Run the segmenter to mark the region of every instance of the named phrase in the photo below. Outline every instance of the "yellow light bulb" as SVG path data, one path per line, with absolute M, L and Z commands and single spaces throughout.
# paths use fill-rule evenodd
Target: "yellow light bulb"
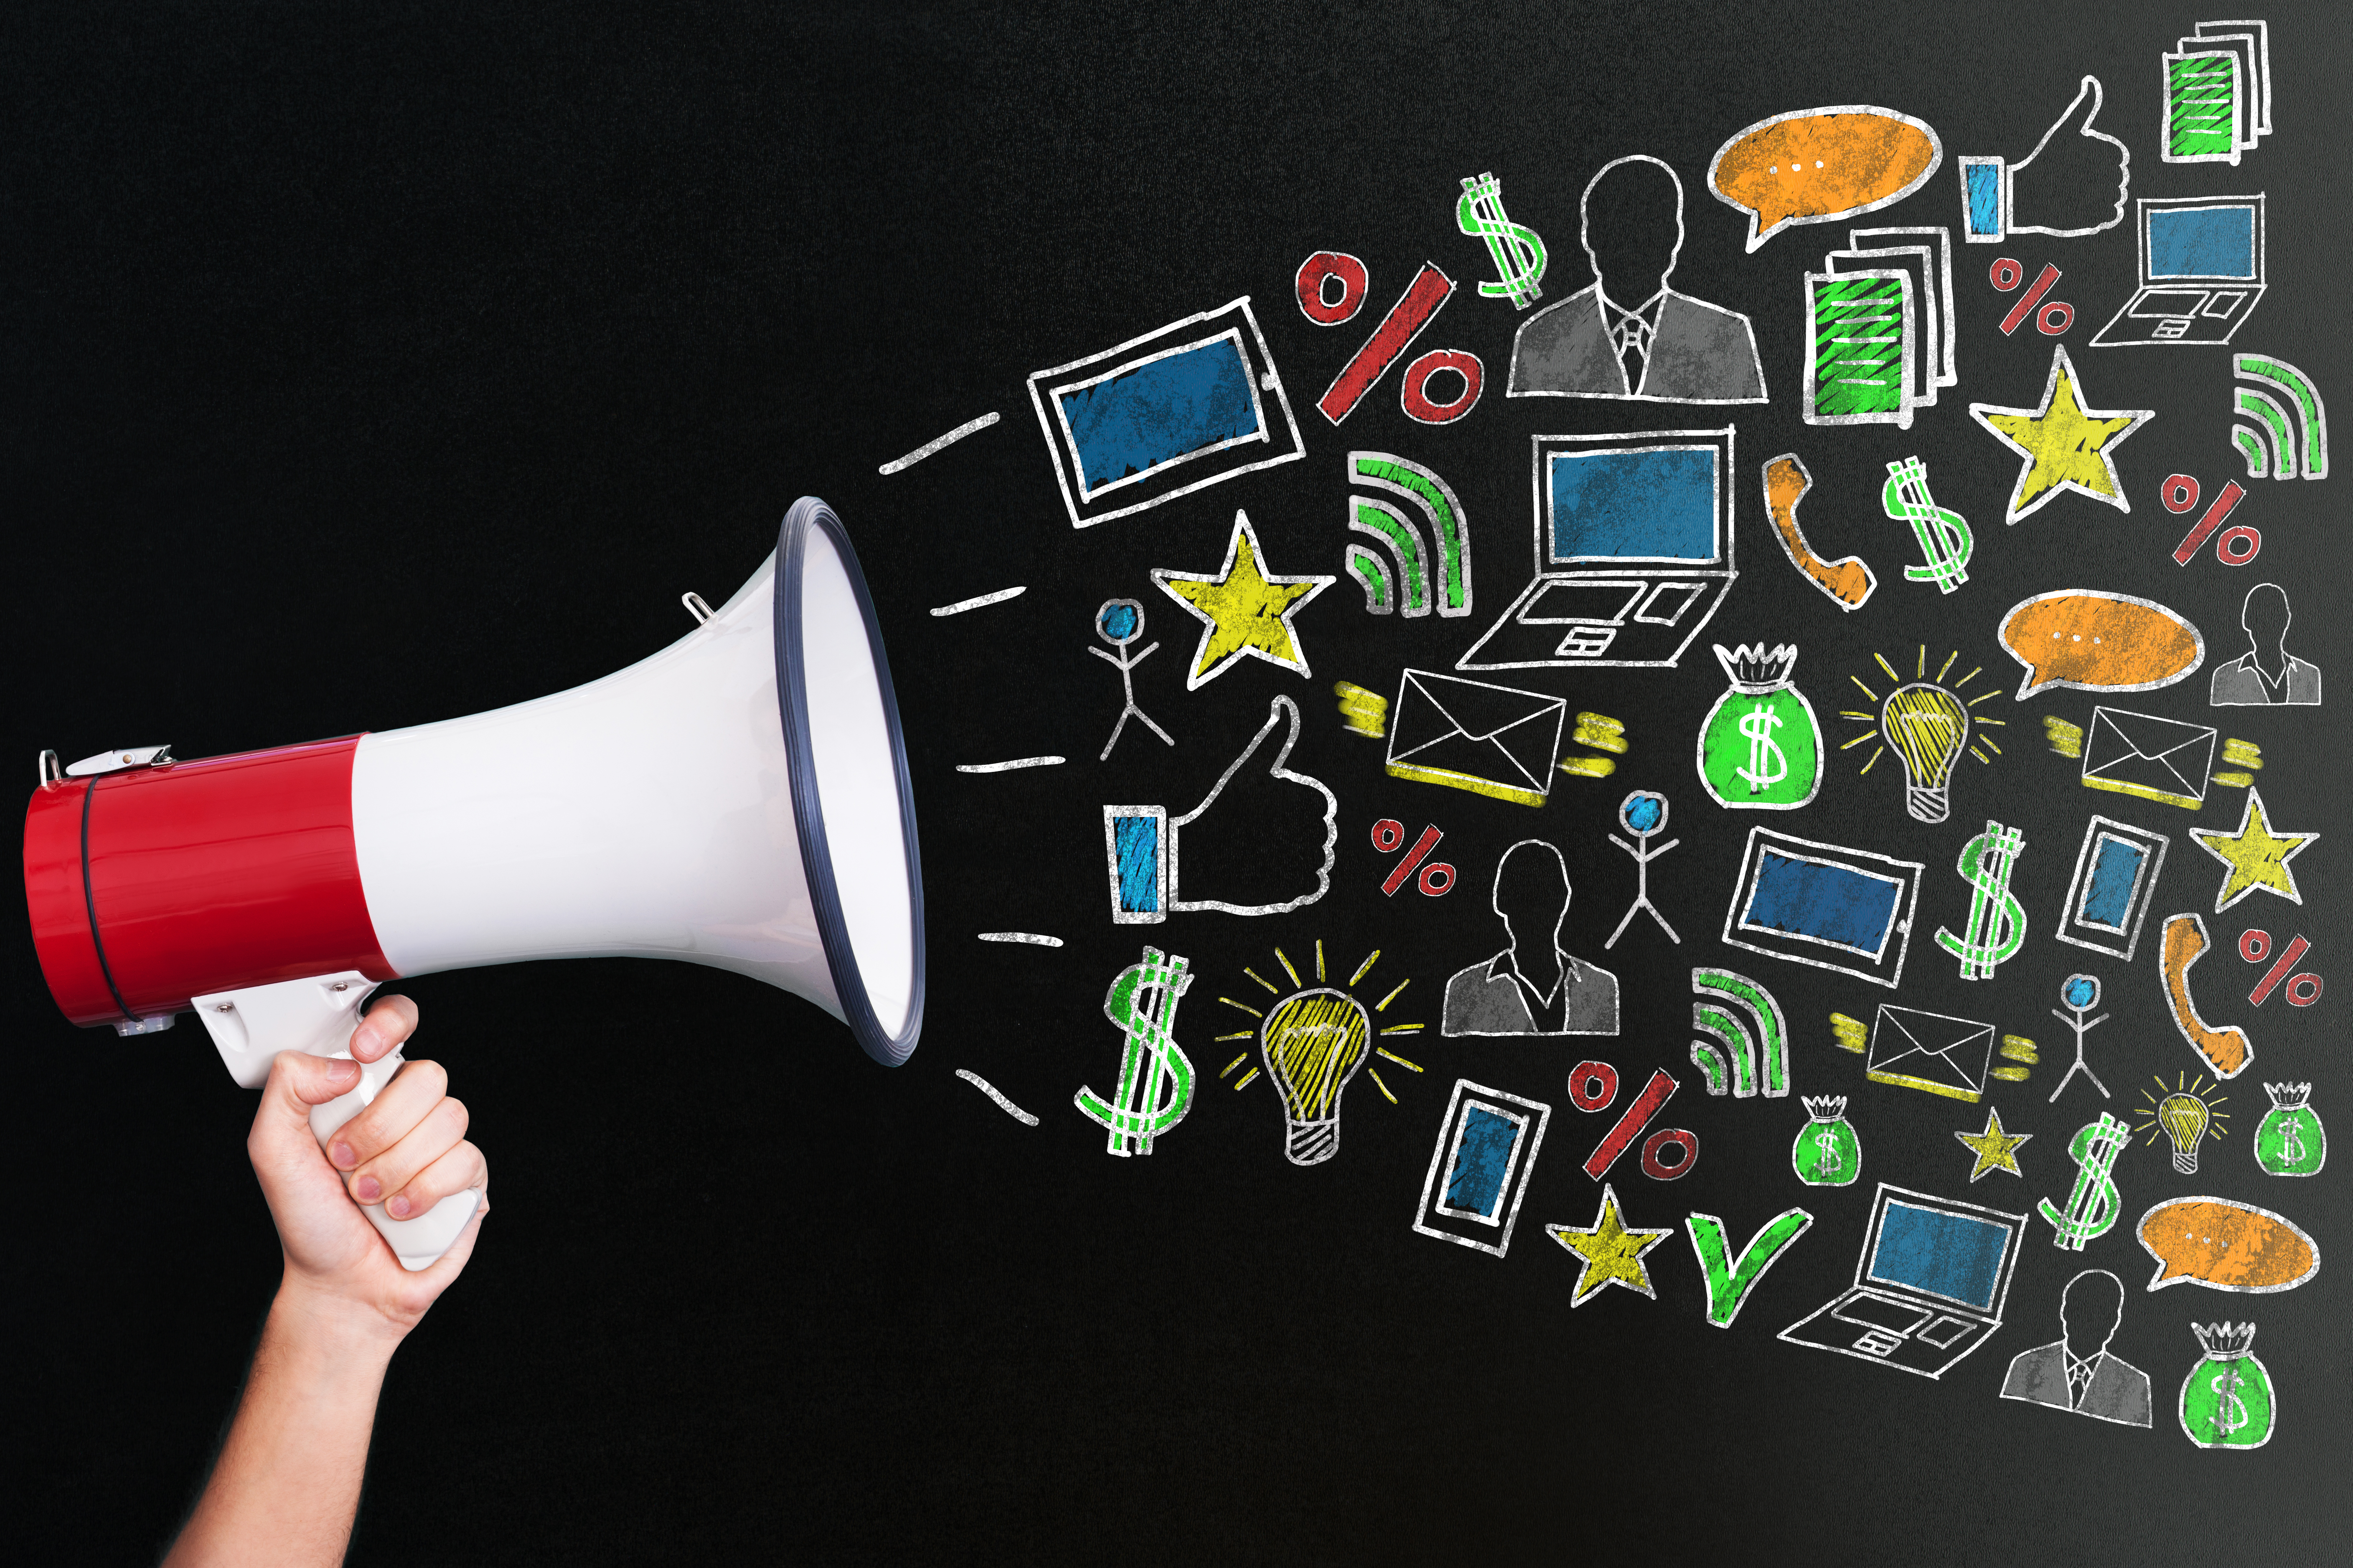
M 1949 782 L 1955 766 L 1968 743 L 1970 721 L 1967 707 L 1956 694 L 1934 683 L 1919 682 L 1902 687 L 1889 695 L 1881 711 L 1881 732 L 1885 743 L 1896 752 L 1907 773 L 1906 809 L 1913 817 L 1925 822 L 1943 822 L 1949 815 Z
M 2158 1125 L 2173 1143 L 2175 1170 L 2182 1173 L 2195 1173 L 2198 1169 L 2197 1145 L 2209 1129 L 2211 1114 L 2209 1106 L 2200 1098 L 2183 1092 L 2168 1096 L 2157 1108 L 2156 1116 Z
M 1303 991 L 1283 999 L 1265 1017 L 1259 1035 L 1267 1074 L 1282 1094 L 1287 1124 L 1285 1154 L 1293 1163 L 1306 1165 L 1323 1162 L 1336 1153 L 1339 1133 L 1338 1120 L 1342 1092 L 1366 1058 L 1372 1025 L 1364 1006 L 1345 992 L 1325 988 Z

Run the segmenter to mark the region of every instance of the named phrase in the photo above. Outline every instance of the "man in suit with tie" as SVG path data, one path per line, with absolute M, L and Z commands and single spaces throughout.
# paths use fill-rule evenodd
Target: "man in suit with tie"
M 2063 1340 L 2021 1352 L 2010 1364 L 2000 1397 L 2037 1403 L 2116 1424 L 2151 1426 L 2152 1405 L 2149 1380 L 2145 1373 L 2105 1351 L 2120 1323 L 2125 1288 L 2116 1275 L 2105 1270 L 2086 1270 L 2076 1275 L 2063 1289 L 2061 1306 Z
M 1683 189 L 1672 167 L 1656 158 L 1636 154 L 1607 163 L 1588 184 L 1581 201 L 1581 240 L 1596 274 L 1593 285 L 1532 316 L 1517 333 L 1507 387 L 1509 396 L 1554 395 L 1704 403 L 1763 403 L 1767 396 L 1748 318 L 1672 290 L 1668 285 L 1683 240 Z

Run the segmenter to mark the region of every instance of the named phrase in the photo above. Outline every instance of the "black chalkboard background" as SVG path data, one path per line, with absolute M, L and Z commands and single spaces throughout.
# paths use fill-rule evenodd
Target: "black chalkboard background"
M 1746 830 L 1759 819 L 1709 804 L 1692 765 L 1694 736 L 1723 682 L 1708 641 L 1788 640 L 1833 746 L 1860 728 L 1835 717 L 1874 651 L 2015 688 L 2001 613 L 2033 594 L 2090 586 L 2169 604 L 2237 653 L 2240 598 L 2255 580 L 2296 596 L 2291 649 L 2353 680 L 2338 486 L 2247 480 L 2228 439 L 2229 356 L 2219 350 L 2090 351 L 2133 285 L 2130 221 L 2094 238 L 1956 247 L 1960 381 L 1909 430 L 1802 425 L 1800 279 L 1847 223 L 1793 229 L 1744 255 L 1745 221 L 1704 189 L 1713 151 L 1767 116 L 1869 101 L 1926 120 L 1947 165 L 1916 195 L 1856 224 L 1957 224 L 1961 155 L 2025 155 L 2092 72 L 2130 150 L 2135 196 L 2266 191 L 2271 290 L 2237 345 L 2293 358 L 2342 405 L 2346 353 L 2342 13 L 2267 6 L 2277 131 L 2236 170 L 2159 162 L 2158 58 L 2200 11 L 2190 5 L 945 8 L 893 17 L 683 8 L 659 20 L 502 6 L 21 5 L 0 24 L 0 458 L 12 514 L 16 720 L 22 756 L 168 741 L 183 757 L 477 711 L 585 682 L 687 629 L 678 595 L 732 593 L 771 546 L 786 507 L 814 492 L 850 527 L 879 605 L 907 722 L 932 944 L 922 1048 L 903 1069 L 796 999 L 712 971 L 652 963 L 575 963 L 427 976 L 419 1050 L 447 1063 L 497 1173 L 497 1212 L 464 1278 L 397 1357 L 385 1392 L 353 1562 L 1465 1560 L 1493 1551 L 1803 1561 L 2316 1561 L 2352 1522 L 2340 1472 L 2348 1422 L 2347 1155 L 2317 1181 L 2261 1174 L 2261 1079 L 2312 1079 L 2316 1109 L 2353 1137 L 2341 997 L 2245 1008 L 2239 931 L 2303 932 L 2334 979 L 2346 910 L 2337 709 L 2215 713 L 2201 673 L 2126 702 L 2261 743 L 2274 823 L 2327 835 L 2295 862 L 2302 908 L 2265 896 L 2211 912 L 2221 869 L 2174 808 L 2082 792 L 2039 722 L 2088 722 L 2094 697 L 2057 690 L 1980 708 L 2004 754 L 1963 763 L 1952 821 L 1931 829 L 1903 815 L 1893 764 L 1834 752 L 1812 808 L 1765 825 L 1927 862 L 1902 1003 L 1992 1021 L 2041 1041 L 2043 1065 L 1989 1097 L 2017 1131 L 2027 1177 L 1966 1182 L 1979 1108 L 1866 1083 L 1826 1016 L 1892 994 L 1845 977 L 1727 949 L 1715 937 Z M 49 1003 L 21 925 L 5 934 L 16 1065 L 5 1118 L 16 1245 L 8 1531 L 31 1559 L 135 1561 L 169 1537 L 205 1464 L 276 1279 L 277 1251 L 241 1144 L 253 1102 L 188 1021 L 153 1039 L 76 1032 Z M 1335 679 L 1393 693 L 1400 668 L 1446 668 L 1526 579 L 1531 434 L 1736 425 L 1740 578 L 1677 672 L 1520 672 L 1530 686 L 1626 720 L 1632 750 L 1608 781 L 1562 780 L 1542 811 L 1385 778 L 1379 745 L 1341 731 Z M 2126 1218 L 2079 1258 L 2031 1224 L 2009 1299 L 2008 1327 L 1940 1383 L 1776 1342 L 1850 1280 L 1873 1189 L 1885 1181 L 2028 1213 L 2063 1194 L 2091 1095 L 2044 1102 L 2071 1052 L 2052 1017 L 2059 980 L 2087 967 L 2109 994 L 2092 1058 L 2123 1108 L 2194 1064 L 2160 997 L 2153 921 L 2129 969 L 2049 935 L 2094 810 L 2174 834 L 2156 910 L 2208 910 L 2208 1015 L 2249 1027 L 2259 1059 L 2229 1090 L 2230 1131 L 2196 1179 L 2137 1143 L 2118 1165 Z M 1505 398 L 1514 310 L 1473 292 L 1484 248 L 1454 229 L 1461 176 L 1490 169 L 1553 250 L 1547 300 L 1584 283 L 1577 194 L 1599 163 L 1628 152 L 1666 159 L 1688 201 L 1677 287 L 1754 319 L 1770 405 L 1730 410 Z M 1250 294 L 1305 436 L 1307 458 L 1084 531 L 1068 527 L 1022 383 L 1029 374 Z M 1345 455 L 1394 450 L 1436 468 L 1469 510 L 1479 612 L 1464 621 L 1368 617 L 1344 577 L 1298 621 L 1313 679 L 1254 663 L 1184 690 L 1193 631 L 1147 569 L 1213 570 L 1246 507 L 1274 571 L 1338 573 Z M 1293 915 L 1114 929 L 1106 916 L 1099 806 L 1136 801 L 1182 811 L 1287 693 L 1306 717 L 1293 764 L 1340 796 L 1329 896 Z M 1273 948 L 1412 980 L 1392 1106 L 1360 1078 L 1336 1159 L 1295 1168 L 1264 1081 L 1239 1093 L 1211 1077 Z M 1620 975 L 1627 1025 L 1617 1041 L 1440 1041 L 1447 975 L 1499 945 L 1485 905 L 1496 855 L 1540 835 L 1567 855 L 1577 893 L 1567 936 Z M 1967 417 L 1968 401 L 2031 405 L 2051 343 L 1998 332 L 1997 254 L 2063 268 L 2063 339 L 2096 405 L 2158 416 L 2116 451 L 2130 515 L 2072 496 L 2000 525 L 2018 462 Z M 1596 1185 L 1577 1168 L 1609 1116 L 1567 1103 L 1564 1077 L 1584 1055 L 1684 1080 L 1661 1124 L 1693 1130 L 1697 1168 L 1672 1184 L 1612 1173 L 1630 1224 L 1676 1228 L 1649 1257 L 1657 1301 L 1612 1289 L 1571 1311 L 1574 1264 L 1544 1223 L 1591 1224 Z M 1847 1190 L 1802 1188 L 1789 1172 L 1797 1097 L 1709 1100 L 1687 1061 L 1690 966 L 1719 961 L 1773 988 L 1791 1020 L 1798 1092 L 1850 1095 L 1864 1179 Z M 1190 1118 L 1148 1160 L 1115 1160 L 1070 1103 L 1115 1072 L 1103 988 L 1150 941 L 1191 959 L 1178 1038 L 1205 1070 Z M 1551 1126 L 1507 1259 L 1409 1228 L 1447 1088 L 1458 1075 L 1553 1106 Z M 2150 1204 L 2209 1191 L 2281 1210 L 2330 1259 L 2317 1279 L 2278 1297 L 2154 1293 L 2132 1222 Z M 1997 1398 L 2004 1366 L 2056 1334 L 2060 1288 L 2078 1268 L 2106 1267 L 2128 1288 L 2115 1350 L 2150 1374 L 2154 1431 L 2113 1427 Z M 1467 419 L 1413 425 L 1391 378 L 1335 432 L 1310 405 L 1422 260 L 1462 284 L 1420 344 L 1478 353 L 1493 378 Z M 2193 1448 L 2174 1421 L 2194 1321 L 2251 1319 L 2279 1394 L 2277 1434 L 2263 1449 Z M 1988 816 L 2023 827 L 2016 887 L 2036 928 L 1998 980 L 1972 984 L 1926 939 L 1967 917 L 1952 864 Z M 1736 1241 L 1800 1203 L 1816 1219 L 1725 1331 L 1704 1321 L 1685 1215 L 1720 1214 Z M 1883 464 L 1919 455 L 1939 500 L 1968 518 L 1979 552 L 1949 598 L 1899 576 L 1914 543 L 1878 505 Z M 1773 542 L 1759 467 L 1796 450 L 1815 476 L 1800 515 L 1826 555 L 1861 552 L 1878 595 L 1851 617 L 1799 580 Z M 1602 954 L 1631 868 L 1603 841 L 1630 787 L 1665 792 L 1682 845 L 1654 868 L 1680 948 L 1643 924 Z M 1129 735 L 1107 765 L 1117 685 L 1084 650 L 1094 607 L 1142 599 L 1163 644 L 1137 679 L 1143 706 L 1178 738 Z M 2171 560 L 2170 473 L 2237 478 L 2260 560 Z M 1440 825 L 1464 885 L 1444 900 L 1380 895 L 1374 819 Z M 1288 297 L 1311 252 L 1361 257 L 1373 301 L 1354 324 L 1308 323 Z M 1003 423 L 896 477 L 877 466 L 993 409 Z M 1039 1116 L 1023 1128 L 953 1075 L 969 1067 Z M 955 764 L 1058 752 L 1060 768 L 974 778 Z M 1011 605 L 936 620 L 927 608 L 1017 583 Z M 975 933 L 1050 931 L 1060 950 L 987 945 Z M 2232 826 L 2239 792 L 2217 789 L 2198 825 Z

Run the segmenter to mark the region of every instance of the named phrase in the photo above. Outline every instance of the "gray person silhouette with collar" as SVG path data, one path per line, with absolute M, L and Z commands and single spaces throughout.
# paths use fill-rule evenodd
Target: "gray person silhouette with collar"
M 2321 705 L 2322 697 L 2321 671 L 2316 665 L 2286 654 L 2284 642 L 2293 616 L 2285 590 L 2267 582 L 2251 588 L 2243 603 L 2241 622 L 2251 644 L 2251 652 L 2216 668 L 2211 679 L 2211 706 L 2266 705 Z
M 1505 1036 L 1616 1035 L 1619 1031 L 1619 987 L 1615 975 L 1565 953 L 1558 942 L 1572 893 L 1564 860 L 1557 848 L 1538 839 L 1513 845 L 1498 862 L 1492 907 L 1504 923 L 1510 942 L 1502 952 L 1461 970 L 1448 982 L 1441 1010 L 1441 1036 Z
M 1747 317 L 1678 292 L 1668 286 L 1684 237 L 1683 184 L 1669 164 L 1648 155 L 1631 155 L 1607 163 L 1591 178 L 1580 200 L 1580 237 L 1595 275 L 1594 284 L 1528 319 L 1516 336 L 1506 390 L 1509 396 L 1552 395 L 1703 403 L 1761 403 L 1767 400 L 1751 325 Z
M 2105 1350 L 2120 1325 L 2125 1289 L 2117 1277 L 2105 1269 L 2079 1272 L 2063 1289 L 2060 1310 L 2063 1340 L 2021 1352 L 2010 1365 L 2000 1396 L 2040 1404 L 2116 1424 L 2151 1426 L 2152 1395 L 2147 1375 Z

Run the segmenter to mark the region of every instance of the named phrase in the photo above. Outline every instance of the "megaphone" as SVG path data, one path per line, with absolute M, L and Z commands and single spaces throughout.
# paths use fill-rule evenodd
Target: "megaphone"
M 524 960 L 619 955 L 681 960 L 733 971 L 807 998 L 843 1022 L 871 1058 L 895 1067 L 918 1043 L 923 1005 L 924 942 L 916 823 L 899 714 L 871 598 L 845 529 L 824 501 L 803 497 L 784 518 L 774 554 L 715 612 L 687 597 L 701 624 L 673 645 L 601 680 L 514 706 L 439 722 L 216 758 L 177 762 L 164 746 L 105 752 L 62 769 L 44 752 L 25 827 L 26 888 L 37 956 L 53 997 L 73 1023 L 146 1035 L 195 1010 L 237 1083 L 259 1088 L 280 1049 L 344 1057 L 369 993 L 394 978 Z M 366 1211 L 407 1268 L 425 1268 L 453 1242 L 477 1202 L 470 1191 L 409 1221 Z M 365 1068 L 361 1088 L 312 1113 L 320 1142 L 366 1105 L 399 1064 L 397 1053 Z

